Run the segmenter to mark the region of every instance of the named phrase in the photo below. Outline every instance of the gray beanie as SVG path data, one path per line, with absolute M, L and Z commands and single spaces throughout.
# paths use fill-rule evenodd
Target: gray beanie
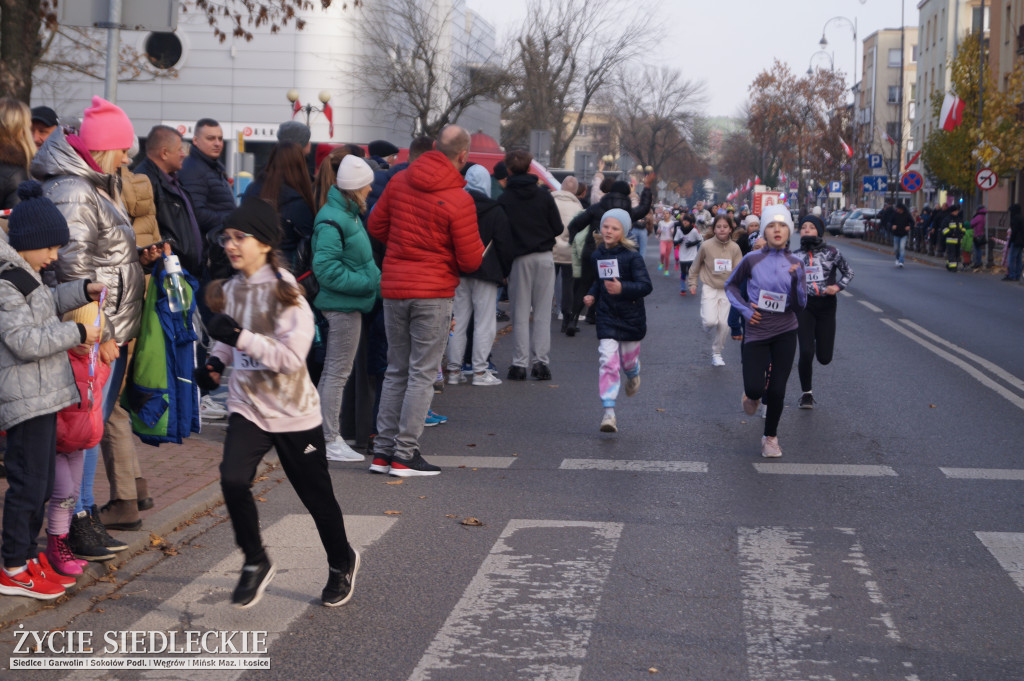
M 277 135 L 279 142 L 288 142 L 295 143 L 303 147 L 310 141 L 311 135 L 310 128 L 304 124 L 297 121 L 288 121 L 280 124 Z

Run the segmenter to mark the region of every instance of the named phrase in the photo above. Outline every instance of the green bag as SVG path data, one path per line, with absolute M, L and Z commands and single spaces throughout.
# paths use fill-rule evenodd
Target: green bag
M 972 229 L 966 229 L 965 233 L 961 241 L 961 247 L 962 251 L 967 252 L 972 252 L 974 245 L 974 238 Z

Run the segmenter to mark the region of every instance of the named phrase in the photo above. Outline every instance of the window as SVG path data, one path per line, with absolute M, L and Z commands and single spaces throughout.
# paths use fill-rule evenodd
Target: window
M 916 116 L 916 102 L 912 101 L 908 103 L 908 119 L 911 121 L 915 120 Z
M 900 129 L 900 122 L 886 122 L 886 133 L 894 140 L 899 141 Z
M 917 84 L 915 83 L 911 83 L 911 87 L 910 100 L 912 101 L 916 101 L 917 89 Z
M 917 46 L 916 44 L 912 46 L 912 54 L 911 61 L 915 63 L 918 61 L 918 44 Z
M 889 49 L 888 54 L 888 67 L 898 67 L 901 65 L 902 55 L 902 51 L 897 48 Z
M 1012 5 L 1008 3 L 1006 7 L 1006 16 L 1004 22 L 1004 43 L 1009 45 L 1012 35 Z
M 989 7 L 985 6 L 984 11 L 981 7 L 972 9 L 972 32 L 985 31 L 989 30 Z
M 900 90 L 902 89 L 897 86 L 888 86 L 888 91 L 887 102 L 891 104 L 897 104 L 900 100 Z

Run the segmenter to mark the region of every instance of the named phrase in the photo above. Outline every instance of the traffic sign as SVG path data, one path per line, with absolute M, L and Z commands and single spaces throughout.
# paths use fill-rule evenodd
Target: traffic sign
M 828 187 L 828 193 L 841 193 L 842 189 L 841 186 L 841 182 L 837 181 L 830 181 Z
M 923 178 L 921 174 L 915 171 L 910 171 L 903 174 L 900 179 L 900 183 L 903 189 L 908 192 L 913 193 L 921 189 L 923 185 Z
M 979 170 L 976 175 L 975 180 L 978 187 L 983 191 L 987 191 L 993 189 L 998 182 L 998 175 L 990 168 L 985 167 Z
M 869 168 L 882 168 L 882 163 L 883 159 L 881 154 L 871 154 L 868 156 L 869 164 Z
M 863 176 L 863 192 L 886 192 L 888 188 L 887 185 L 887 177 L 883 175 L 876 176 Z

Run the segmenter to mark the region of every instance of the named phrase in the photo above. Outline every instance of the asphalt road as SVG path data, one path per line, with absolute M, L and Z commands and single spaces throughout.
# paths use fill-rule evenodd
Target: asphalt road
M 598 433 L 597 343 L 591 326 L 574 339 L 553 333 L 552 382 L 505 383 L 496 387 L 449 386 L 432 406 L 452 420 L 424 433 L 423 455 L 444 465 L 442 476 L 401 481 L 368 474 L 362 464 L 331 464 L 334 486 L 363 559 L 353 602 L 335 610 L 317 604 L 327 565 L 311 524 L 279 470 L 257 485 L 264 535 L 279 572 L 262 602 L 249 611 L 235 611 L 227 603 L 242 560 L 224 516 L 208 515 L 170 537 L 174 550 L 145 552 L 106 582 L 21 622 L 25 631 L 90 632 L 97 652 L 111 631 L 265 631 L 270 670 L 2 671 L 20 679 L 244 679 L 445 680 L 792 679 L 1024 679 L 1024 430 L 1023 289 L 987 275 L 956 275 L 915 263 L 897 271 L 889 257 L 837 240 L 856 271 L 850 294 L 841 298 L 835 361 L 815 371 L 816 410 L 795 410 L 799 387 L 794 368 L 779 434 L 784 456 L 775 462 L 758 457 L 762 420 L 742 413 L 739 344 L 729 341 L 724 368 L 711 368 L 709 343 L 698 326 L 698 299 L 678 296 L 678 277 L 657 274 L 654 245 L 647 256 L 656 291 L 647 299 L 649 334 L 643 346 L 641 393 L 618 404 L 619 434 Z M 18 629 L 0 631 L 0 659 L 85 657 L 74 654 L 11 655 Z M 504 371 L 510 356 L 510 337 L 499 338 L 495 358 Z

